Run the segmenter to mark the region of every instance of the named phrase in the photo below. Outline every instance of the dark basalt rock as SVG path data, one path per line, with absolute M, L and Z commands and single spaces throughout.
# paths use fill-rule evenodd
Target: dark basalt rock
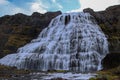
M 112 53 L 110 54 L 109 54 L 104 58 L 102 63 L 104 68 L 104 69 L 108 69 L 115 68 L 115 67 L 120 65 L 120 53 Z
M 50 80 L 66 80 L 68 79 L 61 78 L 57 77 L 59 78 L 53 78 Z
M 57 16 L 61 14 L 61 12 L 59 11 L 55 12 L 48 12 L 44 14 L 38 13 L 39 12 L 35 12 L 30 16 L 28 16 L 24 14 L 20 13 L 10 16 L 11 15 L 6 15 L 2 17 L 0 17 L 0 57 L 2 57 L 8 54 L 16 52 L 16 50 L 20 47 L 24 45 L 30 41 L 34 38 L 36 38 L 38 35 L 42 30 L 43 29 L 46 27 L 47 27 L 51 20 L 52 19 Z
M 70 15 L 66 16 L 65 17 L 65 25 L 67 25 L 70 21 Z

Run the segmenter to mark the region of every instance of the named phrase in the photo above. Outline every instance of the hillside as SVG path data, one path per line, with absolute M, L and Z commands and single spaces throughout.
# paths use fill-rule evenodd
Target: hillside
M 48 26 L 48 25 L 51 20 L 52 19 L 62 13 L 59 11 L 57 12 L 48 12 L 44 14 L 42 14 L 35 12 L 30 16 L 25 15 L 21 13 L 16 14 L 11 16 L 7 15 L 6 15 L 2 17 L 0 17 L 0 57 L 2 57 L 8 54 L 15 53 L 19 47 L 20 47 L 31 41 L 32 39 L 36 38 L 41 31 L 43 29 Z
M 84 12 L 88 12 L 95 17 L 99 25 L 102 29 L 104 33 L 105 33 L 108 38 L 109 43 L 109 47 L 110 55 L 109 53 L 103 61 L 103 64 L 105 68 L 110 68 L 120 65 L 120 5 L 115 5 L 117 6 L 113 6 L 109 7 L 104 11 L 95 12 L 91 9 L 90 8 L 86 9 L 84 9 Z M 110 63 L 111 62 L 113 63 Z

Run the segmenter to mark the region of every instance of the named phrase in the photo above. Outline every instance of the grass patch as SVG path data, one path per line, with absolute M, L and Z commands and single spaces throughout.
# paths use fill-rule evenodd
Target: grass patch
M 16 76 L 28 74 L 32 71 L 28 70 L 19 70 L 15 67 L 10 67 L 2 65 L 0 65 L 0 78 L 2 79 L 11 78 L 12 76 Z
M 94 78 L 89 79 L 91 80 L 120 80 L 120 65 L 119 67 L 107 70 L 99 71 L 97 73 L 98 75 Z

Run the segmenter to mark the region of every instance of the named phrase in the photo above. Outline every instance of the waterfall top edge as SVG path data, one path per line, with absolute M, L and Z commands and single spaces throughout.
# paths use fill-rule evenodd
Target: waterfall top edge
M 92 17 L 94 16 L 90 15 L 90 13 L 78 12 L 72 12 L 68 13 L 63 13 L 57 16 L 56 18 L 61 16 L 64 15 L 64 16 L 71 15 L 72 16 L 73 15 L 77 15 L 88 16 L 92 16 Z

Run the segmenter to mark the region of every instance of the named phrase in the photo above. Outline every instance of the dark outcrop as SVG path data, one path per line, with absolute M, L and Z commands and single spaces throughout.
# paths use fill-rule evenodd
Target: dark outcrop
M 104 69 L 108 69 L 118 67 L 116 66 L 120 66 L 120 54 L 118 53 L 112 53 L 114 54 L 109 54 L 103 59 L 103 63 Z
M 2 57 L 8 54 L 16 52 L 18 48 L 24 45 L 32 40 L 32 39 L 37 37 L 38 35 L 42 30 L 43 29 L 46 27 L 47 27 L 51 20 L 52 19 L 57 16 L 61 14 L 61 12 L 59 11 L 55 12 L 48 12 L 44 14 L 41 14 L 37 12 L 35 12 L 30 16 L 25 15 L 21 13 L 16 14 L 11 16 L 9 15 L 5 15 L 7 16 L 0 17 L 0 57 Z
M 110 54 L 107 55 L 103 61 L 103 67 L 106 68 L 111 68 L 116 67 L 120 65 L 120 5 L 116 5 L 114 6 L 109 7 L 104 11 L 102 11 L 96 12 L 89 8 L 82 10 L 85 12 L 87 12 L 94 16 L 97 22 L 102 29 L 103 31 L 106 35 L 108 37 L 109 45 Z

